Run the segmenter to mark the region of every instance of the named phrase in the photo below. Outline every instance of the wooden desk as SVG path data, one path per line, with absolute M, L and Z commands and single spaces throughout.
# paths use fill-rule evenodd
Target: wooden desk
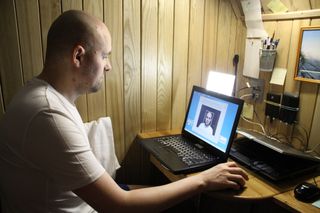
M 309 212 L 311 213 L 320 212 L 320 209 L 312 205 L 310 204 L 312 203 L 305 203 L 295 199 L 293 190 L 291 190 L 274 196 L 274 200 L 280 205 L 291 211 L 295 211 L 307 213 Z M 319 176 L 315 178 L 315 182 L 316 181 L 318 186 L 320 186 L 320 176 Z M 314 183 L 314 179 L 310 179 L 306 182 Z
M 311 181 L 310 176 L 301 177 L 294 180 L 286 181 L 286 183 L 279 184 L 275 184 L 267 181 L 246 168 L 239 165 L 241 167 L 248 173 L 249 179 L 246 183 L 244 190 L 240 191 L 232 190 L 225 190 L 212 192 L 208 192 L 209 195 L 215 198 L 222 198 L 230 200 L 246 200 L 250 201 L 259 200 L 270 199 L 274 199 L 276 203 L 290 210 L 294 209 L 298 209 L 303 212 L 309 210 L 309 208 L 315 212 L 314 210 L 320 210 L 310 204 L 303 203 L 295 199 L 293 195 L 293 190 L 296 185 L 301 182 L 307 180 Z M 154 166 L 155 166 L 171 181 L 176 181 L 194 174 L 184 175 L 185 174 L 175 175 L 165 168 L 154 156 L 150 155 L 150 160 Z M 138 135 L 138 139 L 143 139 L 162 136 L 172 134 L 177 134 L 181 131 L 175 130 L 177 131 L 162 131 L 158 132 L 142 133 Z M 317 179 L 320 186 L 320 176 L 318 176 Z

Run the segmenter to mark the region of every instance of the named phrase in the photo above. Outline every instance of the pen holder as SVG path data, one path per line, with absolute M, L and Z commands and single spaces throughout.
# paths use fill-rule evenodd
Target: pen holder
M 276 50 L 268 49 L 260 49 L 260 71 L 272 72 L 274 67 L 276 57 L 277 53 Z

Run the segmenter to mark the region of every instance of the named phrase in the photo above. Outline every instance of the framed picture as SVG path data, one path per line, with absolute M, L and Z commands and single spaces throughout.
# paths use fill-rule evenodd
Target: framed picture
M 320 83 L 320 26 L 315 26 L 311 27 L 301 27 L 300 31 L 300 35 L 296 63 L 296 70 L 294 79 L 297 80 L 311 82 L 316 83 Z

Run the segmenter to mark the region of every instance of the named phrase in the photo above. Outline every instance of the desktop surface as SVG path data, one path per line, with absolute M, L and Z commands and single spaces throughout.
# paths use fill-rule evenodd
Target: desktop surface
M 246 183 L 244 189 L 238 191 L 236 190 L 225 190 L 209 192 L 205 193 L 214 198 L 221 198 L 227 200 L 241 200 L 256 201 L 260 200 L 271 199 L 275 201 L 281 206 L 286 208 L 290 210 L 295 209 L 302 212 L 316 212 L 312 210 L 320 210 L 308 203 L 303 203 L 297 200 L 293 197 L 293 190 L 296 185 L 307 180 L 307 181 L 312 182 L 314 177 L 320 185 L 320 179 L 319 172 L 317 171 L 313 173 L 303 175 L 287 181 L 281 183 L 277 183 L 271 182 L 261 177 L 254 172 L 241 165 L 237 164 L 247 172 L 249 179 Z M 195 174 L 185 174 L 175 175 L 166 169 L 154 156 L 150 155 L 150 160 L 153 165 L 171 181 L 176 181 Z M 162 131 L 143 133 L 138 134 L 138 140 L 141 140 L 153 137 L 156 137 L 173 134 L 179 134 L 181 130 L 165 130 L 167 131 Z M 286 199 L 291 198 L 288 200 Z
M 276 183 L 267 180 L 261 177 L 251 170 L 250 170 L 244 166 L 237 164 L 242 168 L 248 173 L 249 179 L 246 184 L 246 187 L 241 191 L 226 190 L 222 192 L 221 191 L 212 193 L 222 196 L 226 196 L 231 198 L 256 199 L 261 199 L 271 197 L 294 188 L 294 186 L 303 180 L 308 179 L 311 177 L 309 174 L 281 183 L 276 184 Z M 185 174 L 175 175 L 166 169 L 155 157 L 151 155 L 149 160 L 171 181 L 176 181 L 183 178 L 195 174 Z M 181 130 L 169 130 L 167 131 L 163 131 L 144 133 L 140 133 L 138 136 L 139 140 L 173 134 L 179 134 Z M 229 158 L 229 161 L 233 160 Z

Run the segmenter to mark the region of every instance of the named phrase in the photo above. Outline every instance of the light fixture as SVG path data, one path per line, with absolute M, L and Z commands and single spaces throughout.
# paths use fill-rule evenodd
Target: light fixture
M 235 75 L 224 73 L 214 71 L 210 71 L 208 77 L 206 88 L 207 89 L 212 91 L 230 96 L 232 96 L 235 78 Z

